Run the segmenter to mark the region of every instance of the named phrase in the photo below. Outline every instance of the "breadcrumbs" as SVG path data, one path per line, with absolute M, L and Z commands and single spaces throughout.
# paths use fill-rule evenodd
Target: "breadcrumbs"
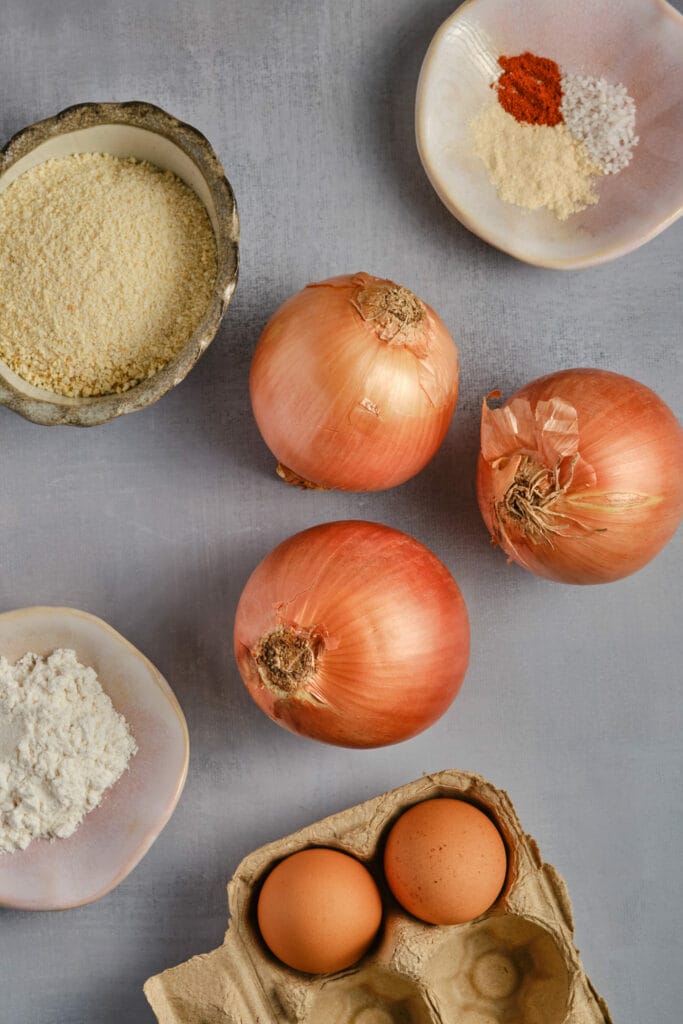
M 47 161 L 25 172 L 0 195 L 0 356 L 13 371 L 31 384 L 65 396 L 92 396 L 123 392 L 155 373 L 178 353 L 203 318 L 216 278 L 216 246 L 208 215 L 195 193 L 171 172 L 165 172 L 149 163 L 102 154 L 86 153 Z

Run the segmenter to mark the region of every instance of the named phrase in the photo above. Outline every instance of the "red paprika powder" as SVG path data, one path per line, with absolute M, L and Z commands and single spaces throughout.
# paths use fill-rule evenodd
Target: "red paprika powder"
M 493 87 L 497 89 L 498 99 L 504 109 L 519 121 L 530 124 L 554 126 L 563 122 L 561 107 L 562 92 L 560 68 L 555 61 L 527 52 L 513 57 L 502 56 L 497 60 L 503 72 Z

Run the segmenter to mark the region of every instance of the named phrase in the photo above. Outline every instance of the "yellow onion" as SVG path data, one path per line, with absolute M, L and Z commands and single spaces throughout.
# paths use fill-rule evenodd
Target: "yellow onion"
M 280 544 L 259 564 L 245 586 L 237 610 L 234 629 L 234 650 L 240 673 L 253 699 L 271 719 L 294 733 L 346 747 L 377 747 L 404 740 L 417 734 L 439 718 L 455 698 L 465 674 L 469 657 L 469 624 L 465 603 L 454 579 L 435 555 L 413 538 L 395 529 L 369 522 L 343 521 L 317 526 L 297 534 Z
M 670 409 L 653 391 L 634 380 L 608 371 L 591 369 L 573 369 L 551 374 L 528 384 L 497 410 L 483 404 L 477 486 L 480 509 L 493 538 L 512 560 L 536 574 L 561 582 L 582 584 L 610 582 L 629 575 L 647 564 L 672 537 L 683 516 L 683 432 Z
M 309 285 L 289 299 L 270 319 L 259 340 L 251 366 L 250 389 L 253 412 L 264 440 L 279 462 L 278 472 L 287 482 L 316 488 L 367 491 L 390 488 L 411 478 L 431 459 L 443 441 L 456 404 L 458 388 L 458 353 L 453 340 L 439 317 L 412 292 L 391 282 L 360 272 Z

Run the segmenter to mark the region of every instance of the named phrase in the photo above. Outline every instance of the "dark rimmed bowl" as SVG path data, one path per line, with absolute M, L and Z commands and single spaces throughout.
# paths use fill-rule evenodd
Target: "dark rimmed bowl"
M 235 290 L 238 274 L 239 219 L 234 194 L 217 156 L 207 139 L 199 131 L 155 106 L 138 101 L 121 103 L 87 103 L 69 107 L 55 116 L 32 124 L 13 136 L 0 153 L 0 193 L 25 171 L 46 160 L 88 151 L 146 160 L 164 170 L 171 170 L 196 193 L 209 214 L 217 246 L 217 278 L 203 318 L 180 352 L 154 375 L 123 393 L 84 398 L 63 397 L 27 383 L 0 360 L 0 402 L 30 421 L 47 425 L 67 424 L 82 426 L 96 425 L 150 405 L 183 380 L 215 336 Z

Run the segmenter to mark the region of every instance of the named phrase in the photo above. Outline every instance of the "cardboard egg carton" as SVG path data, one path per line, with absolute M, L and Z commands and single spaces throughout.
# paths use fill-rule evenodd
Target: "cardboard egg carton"
M 544 864 L 535 841 L 523 832 L 508 796 L 477 775 L 447 769 L 325 819 L 253 852 L 243 860 L 228 887 L 230 924 L 222 947 L 149 979 L 144 990 L 160 1024 L 612 1024 L 609 1011 L 584 972 L 574 943 L 571 906 L 564 881 L 551 865 Z M 256 924 L 256 903 L 260 885 L 275 864 L 290 854 L 309 846 L 332 847 L 353 855 L 366 864 L 380 887 L 385 910 L 379 937 L 364 959 L 340 973 L 321 976 L 303 975 L 283 965 L 265 947 Z M 439 796 L 466 799 L 487 813 L 499 828 L 508 850 L 508 873 L 501 896 L 485 914 L 468 924 L 444 927 L 424 924 L 403 911 L 391 895 L 383 878 L 382 859 L 386 835 L 397 818 L 412 804 Z

